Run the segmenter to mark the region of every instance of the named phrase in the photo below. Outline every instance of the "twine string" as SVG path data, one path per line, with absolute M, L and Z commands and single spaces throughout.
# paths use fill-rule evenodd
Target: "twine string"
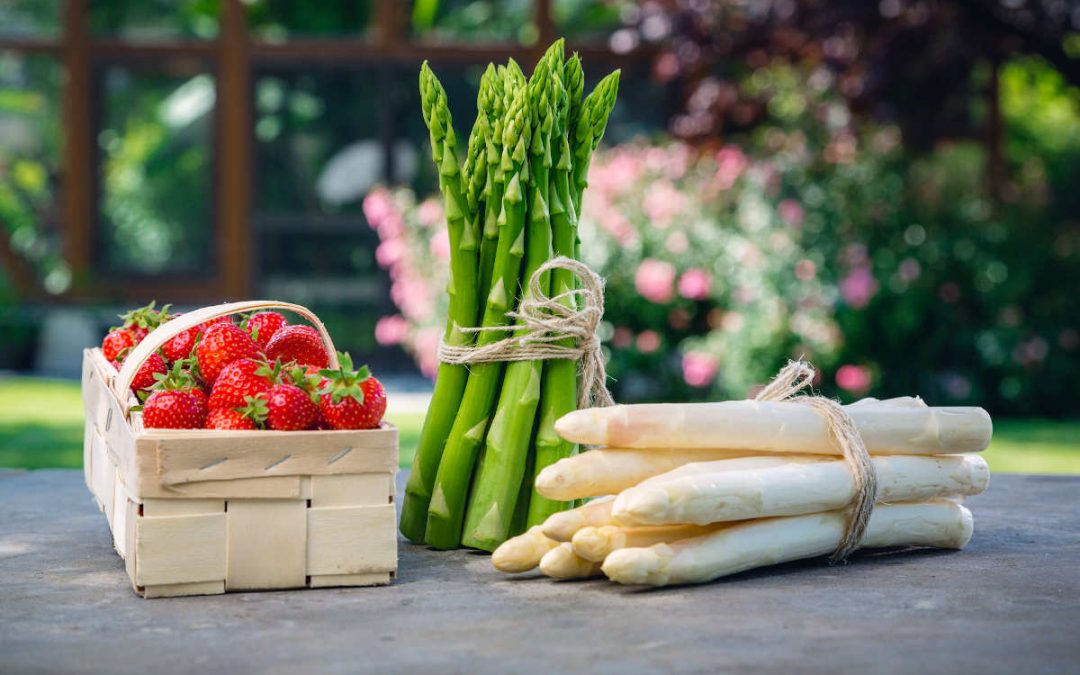
M 824 420 L 830 440 L 842 453 L 853 474 L 855 495 L 848 509 L 848 518 L 844 533 L 838 546 L 830 557 L 830 562 L 836 563 L 845 561 L 849 555 L 858 548 L 867 528 L 877 496 L 877 476 L 869 453 L 850 415 L 834 400 L 820 396 L 809 396 L 799 393 L 810 385 L 815 374 L 814 368 L 805 361 L 790 361 L 764 389 L 753 400 L 787 402 L 808 405 Z
M 597 329 L 604 313 L 604 280 L 583 263 L 560 255 L 542 264 L 530 278 L 527 292 L 516 311 L 507 312 L 506 317 L 514 323 L 507 325 L 476 327 L 454 327 L 465 334 L 510 333 L 507 337 L 488 343 L 460 346 L 440 342 L 438 354 L 439 361 L 455 365 L 468 365 L 484 363 L 561 359 L 579 361 L 578 409 L 615 405 L 606 385 L 607 375 Z M 543 274 L 556 269 L 568 270 L 581 281 L 581 286 L 550 297 L 540 288 Z

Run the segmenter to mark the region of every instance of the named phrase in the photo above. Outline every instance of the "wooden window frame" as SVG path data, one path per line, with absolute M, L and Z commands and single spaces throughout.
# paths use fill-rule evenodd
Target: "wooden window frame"
M 243 0 L 221 0 L 218 37 L 210 40 L 175 39 L 150 42 L 91 37 L 88 13 L 90 0 L 63 0 L 61 32 L 57 39 L 0 38 L 0 51 L 55 56 L 65 75 L 61 95 L 63 140 L 61 162 L 62 235 L 64 256 L 72 272 L 72 289 L 57 298 L 70 301 L 131 301 L 153 296 L 182 304 L 248 298 L 254 286 L 252 232 L 252 184 L 254 153 L 252 74 L 258 65 L 278 61 L 380 66 L 417 65 L 425 58 L 438 62 L 480 63 L 512 57 L 523 63 L 534 62 L 555 37 L 550 0 L 533 1 L 538 37 L 535 45 L 499 44 L 433 44 L 407 38 L 404 11 L 407 4 L 398 0 L 376 0 L 371 39 L 291 39 L 277 44 L 250 39 Z M 101 64 L 143 64 L 156 57 L 192 57 L 210 63 L 215 76 L 216 93 L 214 162 L 215 272 L 208 278 L 193 280 L 149 277 L 137 283 L 95 275 L 95 236 L 98 225 L 98 155 L 93 141 L 99 122 L 93 73 Z M 9 245 L 4 231 L 0 255 L 27 297 L 48 300 Z M 649 56 L 644 52 L 617 55 L 604 45 L 572 45 L 584 57 L 602 62 Z

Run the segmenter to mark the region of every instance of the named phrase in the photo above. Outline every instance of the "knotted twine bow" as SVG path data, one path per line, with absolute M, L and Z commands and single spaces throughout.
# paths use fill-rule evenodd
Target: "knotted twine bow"
M 853 474 L 855 490 L 855 495 L 849 508 L 848 519 L 842 539 L 830 558 L 830 563 L 843 562 L 859 546 L 868 524 L 876 500 L 877 488 L 877 476 L 869 453 L 852 419 L 839 403 L 825 397 L 800 395 L 801 391 L 810 385 L 815 374 L 814 368 L 805 361 L 790 361 L 777 375 L 753 400 L 789 402 L 811 406 L 823 419 L 832 442 L 840 449 Z
M 506 332 L 514 334 L 491 343 L 466 346 L 458 346 L 440 343 L 438 357 L 441 362 L 458 365 L 500 362 L 563 359 L 580 361 L 577 408 L 611 406 L 614 402 L 606 386 L 607 376 L 597 329 L 604 312 L 603 279 L 584 264 L 560 255 L 548 261 L 539 267 L 529 280 L 528 290 L 516 311 L 507 312 L 507 318 L 514 321 L 513 325 L 482 327 L 456 327 L 464 333 Z M 556 269 L 568 270 L 581 280 L 582 286 L 549 298 L 540 287 L 542 274 Z

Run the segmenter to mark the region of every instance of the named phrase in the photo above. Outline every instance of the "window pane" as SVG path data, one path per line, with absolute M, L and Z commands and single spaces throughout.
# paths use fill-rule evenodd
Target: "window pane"
M 378 72 L 372 68 L 297 68 L 261 69 L 255 76 L 255 123 L 256 159 L 255 168 L 256 210 L 263 213 L 337 213 L 357 206 L 370 186 L 383 179 L 387 161 L 380 141 L 380 103 L 388 102 L 380 91 Z
M 96 36 L 120 37 L 139 40 L 148 40 L 168 38 L 214 39 L 218 34 L 218 22 L 221 0 L 109 0 L 89 2 L 89 16 L 92 34 Z
M 122 274 L 205 274 L 212 266 L 214 225 L 213 196 L 214 163 L 212 153 L 215 88 L 213 76 L 203 73 L 190 75 L 140 71 L 112 65 L 103 72 L 103 118 L 98 140 L 102 161 L 99 180 L 102 192 L 99 202 L 101 226 L 99 251 L 105 271 Z
M 414 0 L 411 21 L 412 35 L 426 42 L 447 42 L 458 43 L 481 42 L 501 42 L 531 45 L 537 41 L 537 29 L 534 22 L 534 4 L 532 0 Z
M 555 0 L 552 4 L 552 19 L 557 34 L 566 38 L 570 41 L 605 42 L 613 32 L 623 25 L 623 16 L 638 12 L 636 4 L 625 0 Z
M 372 12 L 373 0 L 342 0 L 318 2 L 310 2 L 306 0 L 250 0 L 246 4 L 251 34 L 256 38 L 267 41 L 280 41 L 290 37 L 349 37 L 363 36 L 369 31 Z
M 0 36 L 7 37 L 52 38 L 59 35 L 60 29 L 61 0 L 0 0 Z
M 0 55 L 0 145 L 0 227 L 4 228 L 12 248 L 27 261 L 47 290 L 56 293 L 66 290 L 70 282 L 70 275 L 61 259 L 58 229 L 59 209 L 57 186 L 60 165 L 61 143 L 59 94 L 61 77 L 60 65 L 49 57 L 32 56 L 4 53 Z

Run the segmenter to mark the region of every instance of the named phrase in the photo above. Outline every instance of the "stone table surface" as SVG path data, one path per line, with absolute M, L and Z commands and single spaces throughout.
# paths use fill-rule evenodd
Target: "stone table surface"
M 155 600 L 137 598 L 112 547 L 106 523 L 76 471 L 0 472 L 0 673 L 67 672 L 152 673 L 194 672 L 333 673 L 365 672 L 662 672 L 1053 673 L 1080 672 L 1080 477 L 996 476 L 988 493 L 967 500 L 976 520 L 975 536 L 964 552 L 912 551 L 858 554 L 849 565 L 834 568 L 815 560 L 752 572 L 704 586 L 648 590 L 615 586 L 601 580 L 557 583 L 531 574 L 508 578 L 493 571 L 486 556 L 468 552 L 436 552 L 402 542 L 398 581 L 391 587 L 251 593 Z

